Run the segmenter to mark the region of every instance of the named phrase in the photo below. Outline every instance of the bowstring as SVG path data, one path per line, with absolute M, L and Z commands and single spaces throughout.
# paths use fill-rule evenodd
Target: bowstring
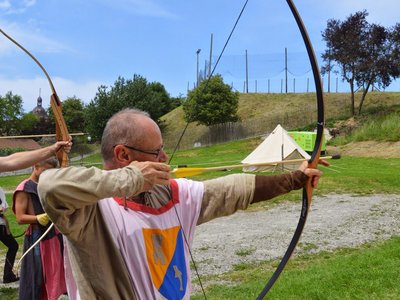
M 247 5 L 248 1 L 249 0 L 246 0 L 242 8 L 228 37 L 223 47 L 211 72 L 207 78 L 207 80 L 205 84 L 200 92 L 198 96 L 199 98 L 202 96 L 206 89 L 212 77 L 221 58 L 229 42 L 238 23 Z M 175 154 L 184 135 L 190 123 L 191 122 L 186 122 L 186 124 L 178 140 L 177 144 L 176 144 L 168 162 L 168 164 L 170 164 Z
M 206 82 L 199 94 L 198 98 L 203 94 L 207 87 L 225 50 L 242 15 L 247 5 L 248 0 L 246 0 L 238 16 L 222 49 L 212 70 L 208 77 Z M 179 215 L 175 206 L 174 207 L 175 211 L 180 227 L 182 230 L 182 234 L 186 243 L 191 260 L 202 291 L 205 300 L 207 298 L 197 267 L 193 254 L 186 235 L 181 222 Z M 190 122 L 186 122 L 186 124 L 178 140 L 177 144 L 176 144 L 168 162 L 170 164 L 175 154 L 184 135 L 188 127 Z
M 182 234 L 184 238 L 185 243 L 187 246 L 192 263 L 197 277 L 205 300 L 207 298 L 201 278 L 198 271 L 197 265 L 194 259 L 194 257 L 189 245 L 187 237 L 184 230 L 182 226 L 182 223 L 178 213 L 175 205 L 173 206 L 178 220 L 180 228 L 182 229 Z

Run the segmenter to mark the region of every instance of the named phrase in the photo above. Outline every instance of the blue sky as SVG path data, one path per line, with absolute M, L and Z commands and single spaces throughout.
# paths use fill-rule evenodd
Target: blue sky
M 196 79 L 196 49 L 202 49 L 199 55 L 200 67 L 204 66 L 205 61 L 209 56 L 210 36 L 213 32 L 213 54 L 218 56 L 245 0 L 209 0 L 195 1 L 173 0 L 91 0 L 87 1 L 69 0 L 0 0 L 0 27 L 34 54 L 49 72 L 60 98 L 75 96 L 88 103 L 95 95 L 99 85 L 111 86 L 118 77 L 132 78 L 133 74 L 140 74 L 149 80 L 161 82 L 172 96 L 185 95 L 188 86 L 192 87 Z M 217 66 L 216 73 L 222 73 L 227 83 L 243 82 L 244 75 L 237 75 L 236 69 L 240 64 L 234 60 L 241 60 L 246 48 L 250 56 L 250 74 L 250 79 L 257 79 L 256 69 L 264 59 L 270 60 L 280 65 L 269 75 L 276 81 L 283 66 L 280 59 L 286 46 L 293 62 L 302 66 L 292 72 L 305 74 L 310 69 L 305 53 L 304 44 L 285 0 L 250 0 L 221 61 L 221 67 Z M 369 12 L 368 21 L 390 27 L 399 21 L 400 2 L 396 0 L 338 0 L 334 1 L 316 0 L 294 0 L 306 26 L 315 50 L 319 55 L 326 47 L 320 36 L 330 18 L 343 20 L 351 13 L 365 9 Z M 9 91 L 22 96 L 25 110 L 29 111 L 35 106 L 40 88 L 45 107 L 47 107 L 50 91 L 42 72 L 29 57 L 0 35 L 0 96 Z M 396 82 L 390 89 L 400 91 L 400 83 Z

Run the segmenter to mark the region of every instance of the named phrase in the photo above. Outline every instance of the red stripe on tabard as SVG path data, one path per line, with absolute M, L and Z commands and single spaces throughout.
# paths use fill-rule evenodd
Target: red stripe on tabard
M 125 199 L 120 197 L 114 197 L 113 199 L 120 205 L 128 208 L 135 211 L 139 211 L 156 215 L 160 215 L 160 214 L 164 213 L 173 207 L 173 205 L 178 204 L 179 202 L 179 191 L 177 182 L 173 179 L 170 179 L 170 186 L 172 195 L 172 199 L 170 199 L 168 203 L 161 207 L 157 209 L 158 208 L 154 208 L 141 204 L 137 203 L 133 201 L 126 201 L 125 203 Z

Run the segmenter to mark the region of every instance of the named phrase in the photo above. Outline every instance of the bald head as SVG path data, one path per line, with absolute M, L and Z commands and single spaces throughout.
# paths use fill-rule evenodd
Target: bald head
M 158 125 L 152 120 L 147 112 L 135 109 L 124 109 L 111 117 L 107 123 L 102 136 L 101 149 L 102 156 L 105 163 L 113 161 L 114 155 L 113 147 L 120 144 L 125 145 L 130 145 L 134 147 L 143 144 L 146 140 L 149 131 L 155 131 L 161 135 Z

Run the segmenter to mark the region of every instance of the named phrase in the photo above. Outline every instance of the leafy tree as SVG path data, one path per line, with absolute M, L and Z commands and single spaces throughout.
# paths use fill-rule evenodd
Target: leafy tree
M 85 105 L 82 100 L 74 96 L 68 98 L 62 102 L 62 113 L 68 128 L 69 132 L 73 133 L 74 132 L 81 132 L 85 130 Z M 54 114 L 51 108 L 49 106 L 48 113 L 52 123 L 52 128 L 55 128 Z
M 120 76 L 110 89 L 105 86 L 100 86 L 94 99 L 90 102 L 85 111 L 85 115 L 87 123 L 87 128 L 93 138 L 97 140 L 101 138 L 102 133 L 108 119 L 115 113 L 124 108 L 137 108 L 148 112 L 153 120 L 159 123 L 159 118 L 177 106 L 175 101 L 171 101 L 170 97 L 162 84 L 157 82 L 148 83 L 144 77 L 135 74 L 132 79 L 127 80 Z
M 229 122 L 234 122 L 240 120 L 237 114 L 239 94 L 238 92 L 233 92 L 230 86 L 224 83 L 221 75 L 216 75 L 207 80 L 200 83 L 199 87 L 195 88 L 188 93 L 187 101 L 183 105 L 185 116 L 185 120 L 188 122 L 192 122 L 197 121 L 198 124 L 202 124 L 207 126 Z
M 16 148 L 0 148 L 0 156 L 7 156 L 14 153 L 19 152 L 26 151 L 26 149 L 18 147 Z
M 8 91 L 4 97 L 0 95 L 0 135 L 15 135 L 19 133 L 18 122 L 21 117 L 23 113 L 22 104 L 22 100 L 21 96 L 13 95 L 11 91 Z
M 184 98 L 182 94 L 181 94 L 176 97 L 172 97 L 170 98 L 171 102 L 171 110 L 175 109 L 177 107 L 181 106 L 184 102 L 185 99 Z
M 30 135 L 34 135 L 45 134 L 55 133 L 55 128 L 50 119 L 51 118 L 38 117 L 30 113 L 23 117 L 24 122 L 32 122 L 33 126 L 31 127 L 24 127 L 24 130 L 21 131 L 22 134 Z M 36 122 L 34 122 L 34 120 L 31 115 L 36 118 Z
M 326 30 L 321 34 L 327 45 L 327 49 L 322 56 L 326 64 L 322 69 L 322 73 L 329 72 L 335 67 L 335 62 L 339 68 L 342 78 L 348 82 L 350 86 L 351 96 L 351 113 L 355 116 L 355 91 L 361 88 L 363 92 L 358 109 L 359 115 L 366 96 L 371 87 L 386 88 L 392 81 L 400 75 L 400 44 L 399 40 L 400 30 L 400 24 L 388 29 L 376 24 L 369 24 L 366 19 L 369 13 L 365 10 L 351 15 L 344 21 L 332 19 L 328 20 Z
M 149 100 L 151 101 L 142 101 L 143 105 L 147 104 L 148 107 L 150 105 L 145 111 L 149 112 L 153 119 L 159 122 L 159 118 L 175 108 L 180 104 L 177 105 L 175 98 L 171 98 L 165 88 L 161 83 L 157 82 L 153 82 L 148 85 L 150 91 Z M 151 107 L 158 104 L 158 107 Z
M 38 123 L 40 122 L 39 117 L 32 113 L 26 113 L 28 114 L 24 114 L 20 120 L 19 125 L 22 134 L 25 135 L 35 134 L 39 134 L 43 133 L 36 130 L 37 126 L 38 128 Z
M 74 139 L 74 144 L 71 150 L 71 153 L 80 155 L 82 160 L 84 156 L 85 155 L 89 154 L 93 152 L 92 148 L 86 143 L 81 140 L 77 139 Z

